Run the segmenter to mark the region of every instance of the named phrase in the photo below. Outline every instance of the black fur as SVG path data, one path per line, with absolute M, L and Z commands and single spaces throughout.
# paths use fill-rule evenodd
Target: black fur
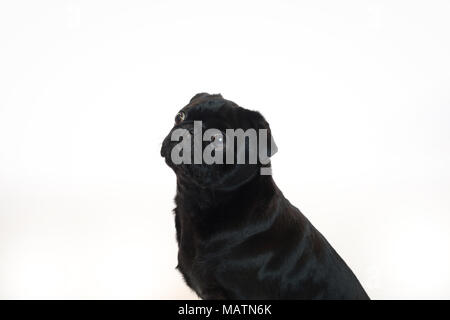
M 169 134 L 163 143 L 161 154 L 177 175 L 177 187 L 175 215 L 176 234 L 179 247 L 178 267 L 188 285 L 203 299 L 369 299 L 355 275 L 321 234 L 283 195 L 270 176 L 259 174 L 260 165 L 174 165 L 169 158 L 173 144 Z M 202 120 L 204 126 L 223 130 L 227 128 L 264 128 L 271 130 L 263 117 L 257 112 L 244 109 L 218 95 L 196 94 L 182 110 L 186 115 L 186 119 L 175 127 L 192 128 L 192 120 Z

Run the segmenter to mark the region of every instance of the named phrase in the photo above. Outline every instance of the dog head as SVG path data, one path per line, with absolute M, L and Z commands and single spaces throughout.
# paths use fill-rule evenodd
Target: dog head
M 244 184 L 257 174 L 263 173 L 260 169 L 270 170 L 270 157 L 276 152 L 276 148 L 269 125 L 262 115 L 258 112 L 245 109 L 233 102 L 225 99 L 219 94 L 199 93 L 192 98 L 189 103 L 176 114 L 174 126 L 164 140 L 161 149 L 161 153 L 169 167 L 173 169 L 178 178 L 192 182 L 201 187 L 216 189 L 233 190 Z

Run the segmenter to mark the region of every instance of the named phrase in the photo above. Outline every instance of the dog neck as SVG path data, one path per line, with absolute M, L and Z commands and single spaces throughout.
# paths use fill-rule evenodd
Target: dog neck
M 279 202 L 284 198 L 270 175 L 257 175 L 246 183 L 231 191 L 218 190 L 199 187 L 177 178 L 177 193 L 175 199 L 176 207 L 174 211 L 175 215 L 178 242 L 184 245 L 213 238 L 226 230 L 234 230 L 236 226 L 251 225 L 252 229 L 265 230 L 280 212 L 282 204 Z
M 237 203 L 241 204 L 270 201 L 274 193 L 278 190 L 271 176 L 269 175 L 262 175 L 256 174 L 243 184 L 234 189 L 224 189 L 201 187 L 179 177 L 177 179 L 177 194 L 175 200 L 177 207 L 183 209 L 183 214 L 188 215 L 195 219 L 199 218 L 204 219 L 212 216 L 216 219 L 222 214 L 230 218 L 236 213 L 235 207 Z

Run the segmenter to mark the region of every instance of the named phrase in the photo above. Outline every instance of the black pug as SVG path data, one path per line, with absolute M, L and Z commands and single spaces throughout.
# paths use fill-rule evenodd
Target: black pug
M 259 162 L 255 164 L 174 164 L 171 158 L 172 149 L 178 142 L 172 141 L 170 133 L 163 142 L 161 154 L 176 174 L 177 186 L 175 215 L 176 235 L 179 247 L 177 268 L 181 271 L 187 284 L 203 299 L 369 299 L 361 284 L 347 265 L 322 235 L 307 219 L 302 213 L 285 198 L 274 182 L 271 175 L 260 175 L 261 166 L 271 166 Z M 203 93 L 194 96 L 189 103 L 176 116 L 174 129 L 183 128 L 193 132 L 193 120 L 201 120 L 203 129 L 214 128 L 224 131 L 228 129 L 266 129 L 270 137 L 269 125 L 260 113 L 245 109 L 219 95 Z M 268 148 L 269 155 L 274 153 Z

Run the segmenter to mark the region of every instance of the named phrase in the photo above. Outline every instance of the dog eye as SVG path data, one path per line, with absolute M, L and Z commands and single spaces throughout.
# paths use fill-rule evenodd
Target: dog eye
M 224 141 L 223 135 L 221 134 L 216 134 L 211 137 L 211 141 L 217 149 L 218 148 L 223 147 Z
M 184 112 L 182 111 L 181 111 L 176 115 L 175 119 L 175 123 L 178 124 L 185 120 L 186 116 Z

